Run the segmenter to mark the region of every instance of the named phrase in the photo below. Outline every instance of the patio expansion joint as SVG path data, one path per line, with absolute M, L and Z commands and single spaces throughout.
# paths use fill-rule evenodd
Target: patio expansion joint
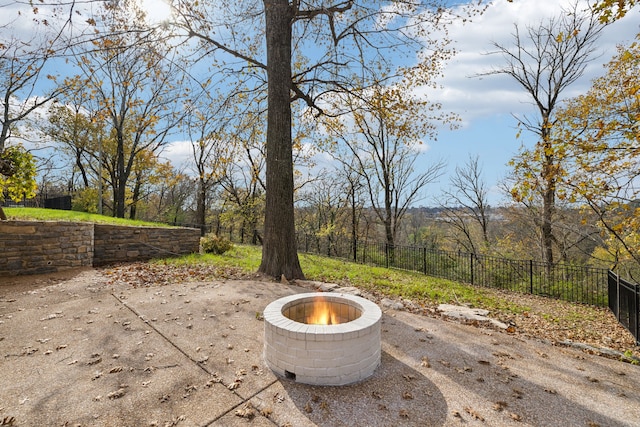
M 111 293 L 111 294 L 117 302 L 130 311 L 140 320 L 153 330 L 169 344 L 202 370 L 209 375 L 213 375 L 206 367 L 199 363 L 183 350 L 168 337 L 155 327 L 149 322 L 145 321 L 143 316 L 125 302 L 119 298 L 115 294 Z M 247 403 L 256 396 L 280 381 L 276 378 L 271 382 L 246 398 L 243 398 L 235 389 L 230 391 L 242 400 L 238 403 L 225 412 L 221 414 L 212 420 L 202 425 L 206 426 L 210 426 L 214 423 L 243 405 Z M 265 417 L 270 423 L 277 426 L 278 425 L 275 421 L 268 417 Z M 227 388 L 228 384 L 221 383 Z
M 141 321 L 147 326 L 153 330 L 163 339 L 199 368 L 209 375 L 213 374 L 207 370 L 206 367 L 193 358 L 181 348 L 176 344 L 168 337 L 159 330 L 150 322 L 145 321 L 143 316 L 139 313 L 132 307 L 112 293 L 111 295 L 124 307 L 130 311 Z
M 213 426 L 213 424 L 229 414 L 233 412 L 243 405 L 247 404 L 252 399 L 278 382 L 280 380 L 276 378 L 271 382 L 254 393 L 245 399 L 243 398 L 233 390 L 234 394 L 235 394 L 243 400 L 236 405 L 232 407 L 227 411 L 221 414 L 212 420 L 204 424 L 205 427 Z M 279 427 L 279 424 L 274 420 L 270 417 L 263 417 L 274 425 Z

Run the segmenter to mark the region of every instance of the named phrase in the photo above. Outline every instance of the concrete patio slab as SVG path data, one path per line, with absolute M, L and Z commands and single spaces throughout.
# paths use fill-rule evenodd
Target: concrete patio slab
M 38 282 L 37 287 L 21 288 L 0 285 L 0 420 L 12 420 L 18 426 L 66 425 L 95 426 L 424 426 L 635 426 L 640 418 L 640 367 L 575 350 L 521 338 L 503 332 L 387 309 L 382 318 L 382 364 L 368 380 L 344 387 L 309 386 L 275 376 L 266 366 L 262 358 L 263 334 L 262 309 L 275 299 L 310 289 L 271 282 L 249 281 L 211 281 L 136 288 L 111 282 L 102 270 L 89 270 L 61 283 Z

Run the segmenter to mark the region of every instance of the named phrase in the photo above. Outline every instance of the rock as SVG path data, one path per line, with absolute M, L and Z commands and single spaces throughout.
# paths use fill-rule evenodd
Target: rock
M 296 284 L 308 288 L 312 288 L 321 292 L 332 292 L 339 288 L 339 285 L 334 283 L 327 283 L 318 281 L 304 280 L 296 280 Z
M 501 329 L 506 329 L 509 327 L 504 323 L 488 317 L 489 311 L 484 309 L 466 307 L 464 306 L 458 306 L 447 304 L 439 304 L 437 311 L 446 317 L 461 320 L 467 322 L 472 322 L 474 321 L 491 324 Z
M 381 306 L 384 308 L 395 310 L 404 310 L 404 306 L 401 302 L 397 301 L 387 298 L 383 298 L 380 302 Z
M 346 287 L 341 287 L 335 288 L 335 292 L 337 292 L 354 295 L 357 296 L 361 296 L 362 294 L 360 290 L 356 287 L 350 286 Z
M 321 291 L 322 292 L 332 292 L 339 288 L 339 285 L 334 283 L 320 283 L 317 289 Z

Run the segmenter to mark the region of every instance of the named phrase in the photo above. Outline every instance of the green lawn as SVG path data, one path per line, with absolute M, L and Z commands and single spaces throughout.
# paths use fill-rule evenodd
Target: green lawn
M 407 298 L 419 303 L 431 306 L 435 304 L 445 303 L 464 304 L 491 309 L 507 310 L 516 313 L 527 311 L 530 307 L 517 305 L 495 296 L 487 289 L 472 286 L 444 279 L 427 276 L 418 273 L 359 264 L 310 254 L 300 254 L 299 257 L 306 279 L 340 284 L 344 286 L 354 286 L 382 296 Z M 253 246 L 235 245 L 233 249 L 222 255 L 198 254 L 155 261 L 164 264 L 187 266 L 215 266 L 221 268 L 231 268 L 249 274 L 257 271 L 261 260 L 261 248 Z
M 9 220 L 27 220 L 50 221 L 88 222 L 105 224 L 143 226 L 169 227 L 167 224 L 125 219 L 83 212 L 40 208 L 10 208 L 4 207 L 3 209 Z

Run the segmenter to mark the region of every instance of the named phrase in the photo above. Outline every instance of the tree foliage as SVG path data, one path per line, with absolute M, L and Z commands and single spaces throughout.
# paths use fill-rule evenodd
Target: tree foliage
M 640 43 L 637 39 L 627 47 L 619 46 L 615 57 L 608 63 L 606 75 L 594 80 L 588 92 L 569 101 L 558 113 L 558 121 L 563 124 L 554 135 L 556 143 L 570 160 L 562 176 L 569 199 L 587 205 L 597 216 L 599 223 L 605 232 L 612 252 L 616 254 L 615 262 L 622 262 L 626 259 L 640 265 L 640 205 L 639 172 L 637 166 L 640 159 L 640 77 L 638 73 L 640 66 Z
M 502 45 L 495 43 L 496 53 L 503 57 L 504 65 L 486 74 L 504 74 L 515 80 L 530 96 L 538 112 L 534 118 L 526 117 L 518 118 L 520 125 L 539 139 L 532 149 L 524 147 L 511 164 L 514 168 L 512 195 L 516 201 L 536 202 L 541 205 L 536 223 L 542 240 L 542 259 L 550 265 L 554 262 L 554 246 L 557 242 L 554 233 L 554 224 L 556 220 L 556 206 L 559 190 L 558 185 L 563 169 L 564 148 L 554 143 L 551 136 L 557 122 L 555 112 L 561 100 L 561 94 L 572 84 L 582 76 L 586 66 L 594 59 L 595 44 L 605 26 L 593 10 L 581 11 L 577 2 L 559 16 L 535 26 L 529 26 L 523 34 L 516 24 L 513 36 L 513 45 Z
M 17 201 L 34 197 L 37 186 L 35 181 L 36 171 L 35 161 L 32 155 L 20 145 L 13 145 L 4 149 L 0 156 L 0 190 L 4 190 L 12 200 Z M 0 191 L 0 201 L 3 200 L 3 191 Z

